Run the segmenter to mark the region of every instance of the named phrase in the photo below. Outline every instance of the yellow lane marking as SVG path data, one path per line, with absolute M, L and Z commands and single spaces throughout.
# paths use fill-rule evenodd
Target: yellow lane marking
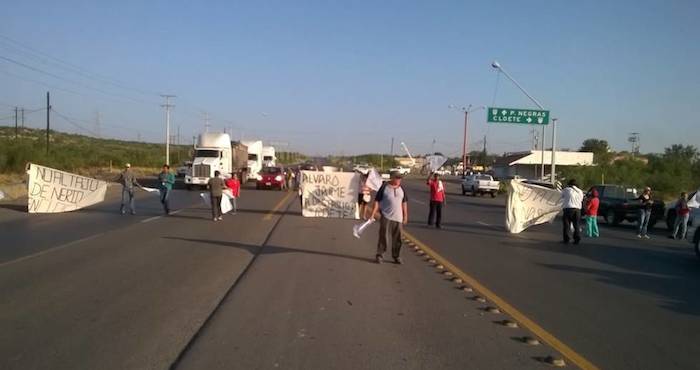
M 516 321 L 541 339 L 583 370 L 595 370 L 600 369 L 550 333 L 533 321 L 479 282 L 474 278 L 468 275 L 432 249 L 404 230 L 405 236 L 417 245 L 440 264 L 444 265 L 447 270 L 451 271 L 458 277 L 462 279 L 464 283 L 470 286 L 496 305 L 504 312 L 510 315 Z
M 275 207 L 264 216 L 263 220 L 267 221 L 271 219 L 274 215 L 276 213 L 279 211 L 290 197 L 291 196 L 295 194 L 294 192 L 288 192 L 286 196 L 285 196 L 277 203 Z

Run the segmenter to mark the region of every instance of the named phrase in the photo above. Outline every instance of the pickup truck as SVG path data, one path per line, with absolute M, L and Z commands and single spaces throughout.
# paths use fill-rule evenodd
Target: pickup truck
M 477 174 L 473 174 L 465 177 L 461 185 L 462 189 L 462 194 L 466 195 L 467 192 L 471 192 L 472 196 L 476 196 L 477 193 L 483 196 L 483 195 L 487 193 L 491 195 L 491 197 L 495 197 L 499 189 L 500 185 L 499 181 L 495 181 L 491 175 Z
M 407 167 L 403 167 L 399 166 L 399 167 L 392 168 L 388 171 L 391 173 L 392 172 L 397 172 L 401 174 L 402 175 L 406 175 L 410 174 L 411 170 L 411 169 Z
M 598 191 L 600 204 L 599 206 L 598 215 L 603 217 L 607 223 L 617 225 L 624 221 L 637 222 L 639 217 L 639 212 L 641 205 L 637 199 L 638 195 L 636 189 L 618 185 L 597 185 L 593 187 Z M 660 220 L 664 218 L 665 210 L 665 205 L 663 201 L 654 200 L 651 216 L 648 226 L 650 230 Z

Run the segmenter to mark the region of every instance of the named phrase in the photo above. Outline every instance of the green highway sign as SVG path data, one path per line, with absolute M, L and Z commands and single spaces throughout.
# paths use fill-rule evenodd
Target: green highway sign
M 549 111 L 543 110 L 518 109 L 516 108 L 507 108 L 489 107 L 487 110 L 487 122 L 498 123 L 530 124 L 535 125 L 547 125 L 549 122 Z

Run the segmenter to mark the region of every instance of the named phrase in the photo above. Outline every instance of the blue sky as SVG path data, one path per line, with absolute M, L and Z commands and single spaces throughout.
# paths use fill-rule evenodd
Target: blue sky
M 164 116 L 159 93 L 174 94 L 173 131 L 179 126 L 183 142 L 204 128 L 204 110 L 210 114 L 212 130 L 233 129 L 233 138 L 272 140 L 309 154 L 388 152 L 392 136 L 419 154 L 433 149 L 452 155 L 461 154 L 462 114 L 446 107 L 450 104 L 534 108 L 533 104 L 511 83 L 489 66 L 494 58 L 560 120 L 559 143 L 565 148 L 576 148 L 588 137 L 606 138 L 617 150 L 629 149 L 628 132 L 640 132 L 642 152 L 659 151 L 674 143 L 700 145 L 700 116 L 694 113 L 700 98 L 700 22 L 700 3 L 693 1 L 496 1 L 357 1 L 193 2 L 176 1 L 62 2 L 25 1 L 13 3 L 0 26 L 0 57 L 0 62 L 0 124 L 14 124 L 13 106 L 42 107 L 47 89 L 51 91 L 53 108 L 73 122 L 55 116 L 55 128 L 74 132 L 97 131 L 96 116 L 100 115 L 102 136 L 164 141 Z M 485 123 L 485 111 L 472 115 L 469 148 L 481 147 L 485 135 L 489 151 L 497 153 L 530 149 L 529 128 Z M 42 112 L 27 115 L 27 125 L 34 127 L 45 125 Z M 35 50 L 80 68 L 76 74 L 57 61 L 33 54 Z

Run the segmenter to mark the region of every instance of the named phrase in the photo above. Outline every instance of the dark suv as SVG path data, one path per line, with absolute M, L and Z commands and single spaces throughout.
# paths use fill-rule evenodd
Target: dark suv
M 604 217 L 606 223 L 616 225 L 626 220 L 630 222 L 637 222 L 639 218 L 639 212 L 641 204 L 637 199 L 638 195 L 636 189 L 618 185 L 597 185 L 593 187 L 598 190 L 600 202 L 598 215 Z M 654 200 L 652 211 L 648 227 L 652 228 L 659 220 L 663 219 L 665 211 L 665 205 L 662 201 Z

